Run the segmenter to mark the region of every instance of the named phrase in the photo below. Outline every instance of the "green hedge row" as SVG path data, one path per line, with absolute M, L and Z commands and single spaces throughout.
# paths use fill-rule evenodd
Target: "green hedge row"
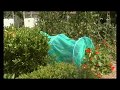
M 56 62 L 52 64 L 48 64 L 47 66 L 41 66 L 37 68 L 39 69 L 30 73 L 20 75 L 17 79 L 86 79 L 88 78 L 91 79 L 89 78 L 93 79 L 97 78 L 95 74 L 90 71 L 89 69 L 85 70 L 81 69 L 80 67 L 76 67 L 75 65 L 67 63 L 56 63 Z

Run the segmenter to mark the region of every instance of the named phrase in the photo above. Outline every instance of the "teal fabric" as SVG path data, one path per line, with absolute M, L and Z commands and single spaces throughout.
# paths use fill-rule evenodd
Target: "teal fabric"
M 48 54 L 54 57 L 55 57 L 56 61 L 61 62 L 73 62 L 78 66 L 80 66 L 82 62 L 85 55 L 85 50 L 88 48 L 94 49 L 94 45 L 91 39 L 90 38 L 85 36 L 78 39 L 79 40 L 74 40 L 70 38 L 63 34 L 59 34 L 55 36 L 51 36 L 44 32 L 40 32 L 43 34 L 47 36 L 50 40 L 48 43 L 50 46 L 50 51 L 49 49 Z

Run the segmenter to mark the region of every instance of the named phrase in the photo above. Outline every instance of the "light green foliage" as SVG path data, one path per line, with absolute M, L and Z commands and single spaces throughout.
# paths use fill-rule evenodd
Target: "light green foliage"
M 17 79 L 75 79 L 90 78 L 96 78 L 94 74 L 95 73 L 90 72 L 89 70 L 85 70 L 85 71 L 81 69 L 80 68 L 75 66 L 75 65 L 67 63 L 56 63 L 55 61 L 55 63 L 47 65 L 48 66 L 42 66 L 38 67 L 38 70 L 32 72 L 27 74 L 23 74 L 18 77 Z
M 47 54 L 49 48 L 48 43 L 48 39 L 39 33 L 40 32 L 40 28 L 39 30 L 37 29 L 21 28 L 9 28 L 4 31 L 4 68 L 5 66 L 4 71 L 6 73 L 14 73 L 18 75 L 19 73 L 23 73 L 30 72 L 36 69 L 38 65 L 46 65 L 47 62 L 48 61 L 43 59 L 47 56 Z

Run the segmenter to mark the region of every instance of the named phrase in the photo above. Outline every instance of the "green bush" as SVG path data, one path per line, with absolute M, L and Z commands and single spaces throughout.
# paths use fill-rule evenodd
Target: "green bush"
M 55 11 L 46 12 L 44 11 L 45 12 L 40 12 L 38 24 L 41 29 L 50 35 L 56 35 L 62 33 L 66 34 L 69 37 L 73 39 L 77 39 L 81 37 L 86 36 L 91 38 L 95 46 L 98 44 L 99 44 L 104 40 L 106 40 L 112 47 L 109 51 L 110 55 L 114 57 L 114 60 L 116 60 L 116 53 L 115 49 L 116 43 L 116 24 L 114 25 L 109 22 L 101 23 L 100 22 L 101 17 L 106 19 L 109 18 L 105 15 L 107 15 L 107 12 L 105 12 L 99 11 L 101 12 L 95 11 L 89 11 L 85 12 L 81 11 L 75 11 L 77 12 L 73 14 L 73 13 L 66 11 L 55 12 Z M 111 20 L 113 17 L 116 18 L 114 14 L 113 16 L 112 14 Z M 115 14 L 115 12 L 113 13 Z
M 95 74 L 91 72 L 88 70 L 83 70 L 77 67 L 72 64 L 66 63 L 56 63 L 56 62 L 52 64 L 48 64 L 47 66 L 42 66 L 38 67 L 38 70 L 32 72 L 27 74 L 23 74 L 18 77 L 17 79 L 79 79 L 92 78 L 96 78 Z
M 5 79 L 15 79 L 15 74 L 4 74 L 3 77 Z
M 48 39 L 44 36 L 40 34 L 40 30 L 39 30 L 35 28 L 36 29 L 22 28 L 17 28 L 17 29 L 13 27 L 14 28 L 6 28 L 6 30 L 4 32 L 4 73 L 11 73 L 9 74 L 16 73 L 14 74 L 19 75 L 21 73 L 25 73 L 30 72 L 36 69 L 38 65 L 46 65 L 46 64 L 48 60 L 47 59 L 43 59 L 47 56 L 47 54 L 49 47 L 47 41 L 48 43 Z
M 94 43 L 98 43 L 102 41 L 101 40 L 105 39 L 110 40 L 111 43 L 114 43 L 114 40 L 116 40 L 116 26 L 115 26 L 110 23 L 106 22 L 103 24 L 100 23 L 100 19 L 102 14 L 102 12 L 92 11 L 91 13 L 90 11 L 86 12 L 76 11 L 76 13 L 72 14 L 71 12 L 67 12 L 63 11 L 57 12 L 53 11 L 47 12 L 43 11 L 45 12 L 40 12 L 38 24 L 41 29 L 51 35 L 55 35 L 61 33 L 65 33 L 68 37 L 72 38 L 77 39 L 85 35 L 92 38 L 94 41 Z M 105 15 L 107 19 L 107 17 L 105 14 L 104 17 Z

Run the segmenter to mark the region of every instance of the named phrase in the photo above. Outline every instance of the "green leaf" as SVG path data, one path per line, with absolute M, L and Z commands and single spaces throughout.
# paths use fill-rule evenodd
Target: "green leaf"
M 100 62 L 97 63 L 99 64 L 97 65 L 102 66 L 102 63 Z

